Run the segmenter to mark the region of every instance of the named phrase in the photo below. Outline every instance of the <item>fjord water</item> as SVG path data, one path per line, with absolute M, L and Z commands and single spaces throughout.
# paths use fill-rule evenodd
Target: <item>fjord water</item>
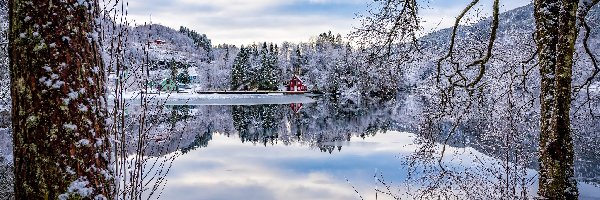
M 176 157 L 169 163 L 166 188 L 160 191 L 161 198 L 168 199 L 375 199 L 413 198 L 430 181 L 413 181 L 419 177 L 435 177 L 440 171 L 432 171 L 426 166 L 410 165 L 416 161 L 413 156 L 419 145 L 417 132 L 423 116 L 422 106 L 418 97 L 408 95 L 399 100 L 377 104 L 362 104 L 357 102 L 323 99 L 310 103 L 255 105 L 174 105 L 167 106 L 162 127 L 169 135 L 164 135 L 159 132 L 155 135 L 150 154 L 160 157 Z M 445 167 L 459 173 L 466 171 L 476 171 L 484 182 L 469 183 L 474 186 L 494 183 L 498 171 L 503 170 L 497 155 L 487 155 L 479 151 L 486 148 L 475 146 L 477 141 L 460 144 L 451 144 L 446 147 L 446 156 L 442 159 Z M 529 197 L 535 195 L 537 188 L 535 164 L 522 171 L 522 177 L 528 180 L 526 189 Z M 581 199 L 600 199 L 600 189 L 592 184 L 580 183 Z M 475 191 L 495 186 L 473 187 Z M 393 195 L 386 195 L 377 191 L 389 192 Z
M 148 133 L 149 145 L 143 153 L 149 158 L 148 166 L 154 165 L 153 160 L 162 160 L 145 173 L 146 181 L 164 180 L 164 186 L 153 191 L 152 199 L 291 199 L 393 199 L 397 197 L 411 199 L 425 188 L 434 189 L 433 194 L 447 192 L 446 187 L 457 184 L 456 180 L 446 178 L 437 186 L 434 181 L 443 173 L 438 166 L 438 157 L 429 157 L 416 153 L 425 144 L 421 126 L 425 118 L 421 98 L 417 96 L 406 95 L 396 100 L 377 103 L 365 103 L 322 98 L 315 101 L 304 101 L 291 103 L 287 100 L 281 104 L 261 104 L 253 101 L 247 105 L 236 102 L 232 105 L 227 105 L 228 99 L 207 103 L 176 104 L 169 102 L 157 107 L 150 106 L 146 116 L 150 126 Z M 462 182 L 471 187 L 461 189 L 477 195 L 499 196 L 496 189 L 503 179 L 502 155 L 497 154 L 492 145 L 487 145 L 476 138 L 465 133 L 461 142 L 447 144 L 442 162 L 445 169 L 466 177 L 478 175 L 477 179 L 466 179 Z M 597 175 L 599 162 L 593 154 L 586 154 L 589 159 L 576 161 L 581 199 L 600 199 Z M 537 190 L 536 164 L 532 163 L 521 172 L 513 172 L 525 178 L 527 195 L 533 198 Z M 141 109 L 138 104 L 127 108 L 128 133 L 136 133 L 140 127 L 135 116 Z M 0 129 L 0 143 L 4 153 L 11 150 L 9 129 Z M 0 181 L 0 192 L 4 193 L 11 179 L 1 176 Z M 9 165 L 10 155 L 1 160 L 0 173 Z M 462 195 L 457 186 L 448 190 Z M 440 141 L 436 141 L 435 151 L 441 150 Z M 160 177 L 152 177 L 158 171 L 162 171 Z M 469 199 L 465 196 L 453 196 L 459 199 Z

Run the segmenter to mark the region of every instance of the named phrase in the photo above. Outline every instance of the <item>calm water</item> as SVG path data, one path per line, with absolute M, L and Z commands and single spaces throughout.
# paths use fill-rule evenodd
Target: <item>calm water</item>
M 375 198 L 375 188 L 379 187 L 374 175 L 385 175 L 385 179 L 395 183 L 405 179 L 407 171 L 402 165 L 401 157 L 408 156 L 414 149 L 412 142 L 416 136 L 409 131 L 415 129 L 417 116 L 410 113 L 418 113 L 417 106 L 404 103 L 391 103 L 374 106 L 359 105 L 353 102 L 335 102 L 321 99 L 314 102 L 272 105 L 241 105 L 227 106 L 223 105 L 167 106 L 160 117 L 163 122 L 162 129 L 151 135 L 156 135 L 152 150 L 149 154 L 166 157 L 176 156 L 166 177 L 168 181 L 160 197 L 166 199 L 346 199 Z M 163 137 L 163 133 L 169 132 L 169 136 Z M 404 113 L 401 117 L 398 112 Z
M 335 148 L 332 152 L 296 143 L 287 145 L 282 143 L 264 145 L 248 143 L 241 143 L 238 136 L 229 137 L 216 134 L 207 147 L 190 152 L 179 157 L 174 161 L 172 170 L 168 175 L 168 184 L 163 195 L 167 199 L 300 199 L 359 199 L 352 186 L 356 187 L 363 197 L 374 197 L 374 187 L 376 183 L 373 176 L 377 170 L 384 172 L 387 178 L 394 180 L 400 180 L 404 178 L 406 173 L 400 167 L 400 161 L 394 157 L 403 152 L 408 153 L 410 147 L 402 147 L 410 144 L 412 134 L 396 132 L 389 133 L 363 139 L 359 137 L 352 137 L 350 142 L 340 142 L 341 150 Z
M 211 106 L 167 106 L 164 130 L 169 136 L 159 136 L 153 150 L 166 157 L 176 156 L 166 177 L 168 181 L 160 196 L 166 199 L 361 199 L 394 199 L 389 196 L 375 191 L 388 189 L 395 197 L 408 198 L 422 191 L 424 185 L 431 185 L 439 171 L 436 163 L 412 158 L 419 145 L 415 144 L 417 130 L 422 118 L 422 111 L 419 99 L 413 96 L 405 96 L 397 101 L 374 105 L 363 105 L 353 102 L 341 102 L 321 98 L 315 102 L 302 104 Z M 503 169 L 497 155 L 487 155 L 480 152 L 484 147 L 473 146 L 477 141 L 466 144 L 448 145 L 443 163 L 446 168 L 464 177 L 481 176 L 467 184 L 473 187 L 473 192 L 479 195 L 501 191 L 496 184 L 502 182 Z M 513 172 L 511 179 L 525 178 L 529 196 L 534 195 L 537 188 L 535 164 L 519 172 Z M 600 189 L 588 183 L 580 185 L 583 200 L 600 198 Z M 456 180 L 446 180 L 448 185 L 457 185 Z M 411 162 L 421 162 L 421 165 L 410 165 Z
M 157 160 L 165 165 L 152 168 L 146 180 L 155 181 L 159 177 L 165 178 L 166 184 L 154 193 L 153 198 L 170 199 L 261 199 L 344 199 L 394 199 L 393 196 L 404 199 L 411 199 L 428 189 L 433 189 L 429 194 L 451 196 L 456 193 L 455 198 L 472 198 L 457 190 L 466 190 L 473 195 L 484 196 L 504 191 L 502 186 L 505 175 L 501 157 L 494 149 L 480 145 L 476 138 L 467 136 L 466 142 L 450 144 L 445 150 L 446 155 L 441 161 L 445 169 L 451 173 L 440 171 L 438 158 L 414 152 L 424 145 L 423 136 L 419 136 L 419 126 L 423 121 L 420 98 L 408 95 L 395 101 L 369 105 L 348 101 L 343 102 L 327 99 L 317 99 L 313 102 L 304 99 L 299 103 L 289 104 L 289 98 L 279 104 L 260 105 L 260 101 L 245 105 L 236 101 L 233 105 L 214 105 L 227 104 L 228 100 L 211 102 L 207 106 L 200 103 L 188 103 L 194 105 L 172 105 L 153 107 L 147 112 L 147 118 L 152 127 L 148 131 L 150 144 L 144 152 L 150 159 L 150 164 Z M 592 159 L 577 163 L 580 176 L 588 182 L 580 184 L 581 199 L 600 199 L 600 188 L 594 185 L 600 183 L 597 179 L 599 162 L 596 156 L 588 156 Z M 534 195 L 537 188 L 535 163 L 522 170 L 510 173 L 510 180 L 527 179 L 526 190 L 529 196 Z M 140 127 L 136 117 L 127 117 L 129 133 L 137 133 Z M 138 105 L 127 109 L 128 116 L 134 116 L 142 110 Z M 441 147 L 438 142 L 432 149 L 439 151 Z M 157 178 L 151 175 L 158 171 L 162 172 Z M 435 180 L 442 180 L 438 185 Z

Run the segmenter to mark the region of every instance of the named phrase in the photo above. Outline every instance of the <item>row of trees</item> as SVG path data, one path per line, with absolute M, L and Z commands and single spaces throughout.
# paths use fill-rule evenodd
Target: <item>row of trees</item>
M 281 72 L 278 68 L 278 50 L 276 45 L 264 43 L 260 49 L 255 44 L 247 47 L 242 46 L 232 65 L 231 72 L 231 89 L 236 90 L 247 90 L 251 89 L 268 90 L 277 90 L 281 79 Z
M 206 51 L 207 55 L 211 60 L 214 59 L 211 55 L 212 45 L 212 43 L 210 39 L 204 34 L 200 34 L 198 33 L 194 30 L 190 30 L 189 28 L 181 26 L 179 32 L 184 34 L 186 35 L 193 40 L 196 47 L 201 48 Z
M 290 79 L 294 75 L 299 75 L 310 90 L 332 94 L 338 97 L 355 100 L 377 98 L 394 98 L 398 91 L 405 89 L 403 73 L 395 67 L 383 64 L 373 67 L 374 62 L 367 59 L 372 49 L 354 47 L 342 40 L 340 35 L 334 36 L 330 32 L 321 34 L 310 42 L 296 44 L 285 42 L 280 46 L 263 44 L 261 49 L 256 44 L 241 48 L 231 66 L 230 89 L 238 90 L 243 89 L 275 89 Z
M 394 97 L 400 89 L 404 89 L 404 73 L 394 66 L 381 63 L 369 58 L 373 49 L 351 46 L 348 41 L 344 41 L 341 35 L 328 32 L 322 33 L 304 43 L 293 43 L 285 42 L 279 45 L 265 43 L 248 45 L 240 48 L 233 45 L 222 44 L 211 47 L 209 38 L 183 26 L 178 31 L 159 25 L 144 25 L 129 29 L 130 38 L 125 52 L 128 65 L 142 65 L 141 59 L 146 57 L 151 61 L 150 74 L 152 80 L 161 80 L 169 77 L 166 73 L 158 71 L 171 68 L 165 64 L 172 60 L 186 64 L 197 73 L 198 79 L 194 84 L 203 90 L 239 90 L 250 89 L 275 90 L 281 87 L 294 75 L 299 75 L 310 90 L 333 94 L 338 97 L 358 101 L 362 99 L 384 98 L 389 99 Z M 154 39 L 162 39 L 166 44 L 149 46 L 148 52 L 142 51 L 148 41 L 153 43 Z

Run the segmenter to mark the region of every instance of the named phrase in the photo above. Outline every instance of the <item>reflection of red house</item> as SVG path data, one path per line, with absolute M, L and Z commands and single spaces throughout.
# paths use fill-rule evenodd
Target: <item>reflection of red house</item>
M 297 77 L 299 76 L 294 75 L 291 80 L 290 80 L 288 85 L 286 89 L 288 90 L 286 91 L 307 91 L 307 89 L 305 85 L 303 85 L 303 82 Z
M 295 112 L 293 113 L 298 113 L 299 111 L 303 106 L 303 104 L 301 103 L 294 103 L 290 104 L 291 109 Z
M 163 44 L 167 43 L 163 40 L 158 39 L 154 41 L 156 44 Z

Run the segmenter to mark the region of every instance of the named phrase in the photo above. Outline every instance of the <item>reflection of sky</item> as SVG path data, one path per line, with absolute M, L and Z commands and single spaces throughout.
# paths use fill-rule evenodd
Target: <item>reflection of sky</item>
M 228 138 L 224 136 L 215 135 L 207 148 L 197 150 L 184 155 L 176 159 L 168 178 L 168 185 L 163 194 L 165 199 L 358 199 L 357 195 L 346 181 L 345 176 L 360 191 L 362 196 L 366 197 L 373 193 L 374 180 L 373 176 L 376 169 L 385 173 L 387 178 L 401 179 L 404 175 L 399 169 L 400 161 L 394 157 L 403 151 L 403 145 L 408 145 L 412 140 L 407 133 L 390 133 L 367 139 L 353 138 L 352 142 L 345 145 L 340 152 L 336 151 L 331 154 L 296 144 L 288 146 L 281 145 L 265 146 L 239 142 L 239 138 Z
M 389 132 L 385 134 L 380 134 L 370 138 L 352 138 L 351 142 L 345 143 L 340 152 L 336 150 L 331 154 L 297 144 L 286 146 L 282 144 L 269 145 L 265 146 L 248 143 L 241 143 L 239 138 L 215 135 L 207 148 L 198 149 L 181 156 L 176 159 L 167 178 L 168 183 L 160 198 L 167 199 L 287 199 L 360 199 L 352 187 L 356 188 L 365 199 L 375 199 L 375 180 L 373 176 L 377 170 L 382 173 L 387 181 L 402 182 L 406 177 L 406 171 L 398 157 L 408 156 L 414 150 L 415 146 L 411 144 L 415 135 L 407 133 Z M 458 156 L 445 160 L 448 165 L 470 167 L 476 167 L 472 159 L 464 156 Z M 600 198 L 600 189 L 585 184 L 580 186 L 582 196 L 592 198 Z M 476 154 L 479 158 L 492 159 L 469 148 L 465 149 L 447 148 L 448 152 L 456 154 L 471 155 Z M 380 193 L 377 198 L 383 199 Z M 349 179 L 350 185 L 345 179 Z

